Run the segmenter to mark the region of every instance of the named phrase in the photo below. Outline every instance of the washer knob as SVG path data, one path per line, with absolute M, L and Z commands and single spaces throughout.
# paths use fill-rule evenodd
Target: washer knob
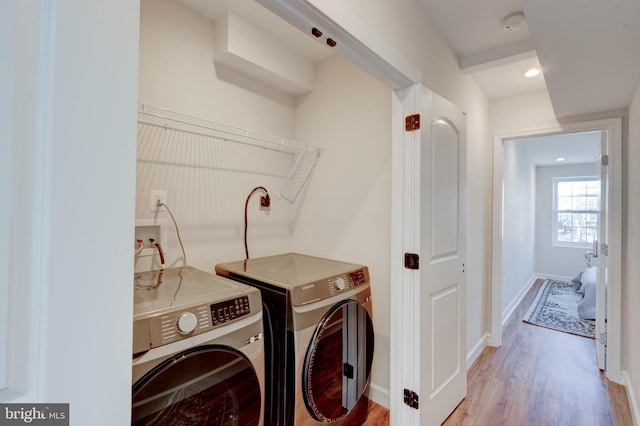
M 191 312 L 183 312 L 179 317 L 177 323 L 177 329 L 179 333 L 184 335 L 190 333 L 194 331 L 197 325 L 197 319 L 196 315 Z
M 338 277 L 337 279 L 336 277 L 335 284 L 336 288 L 340 291 L 344 290 L 344 289 L 346 286 L 346 282 L 343 277 Z

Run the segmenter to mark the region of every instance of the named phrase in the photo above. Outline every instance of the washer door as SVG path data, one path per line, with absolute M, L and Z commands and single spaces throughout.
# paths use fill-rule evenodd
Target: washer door
M 261 413 L 261 395 L 259 381 L 251 363 L 243 354 L 231 348 L 219 346 L 202 346 L 182 352 L 166 360 L 150 371 L 133 386 L 132 409 L 132 425 L 176 425 L 180 424 L 199 425 L 258 425 Z
M 368 382 L 373 358 L 374 338 L 372 321 L 366 309 L 354 300 L 346 300 L 335 305 L 327 312 L 316 329 L 306 354 L 303 373 L 303 393 L 306 406 L 313 418 L 321 422 L 335 422 L 346 416 L 359 400 Z

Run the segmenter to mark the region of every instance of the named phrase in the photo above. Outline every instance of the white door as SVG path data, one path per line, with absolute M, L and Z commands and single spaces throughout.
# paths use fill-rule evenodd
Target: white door
M 596 335 L 597 355 L 598 365 L 601 370 L 605 370 L 606 366 L 606 324 L 605 320 L 606 304 L 607 275 L 608 245 L 608 224 L 609 202 L 608 153 L 608 131 L 602 131 L 600 179 L 601 179 L 600 202 L 599 234 L 594 249 L 597 256 L 599 269 L 598 274 L 598 282 L 596 304 Z
M 421 425 L 440 425 L 456 407 L 466 395 L 466 285 L 464 269 L 466 251 L 465 224 L 465 157 L 466 121 L 464 116 L 453 104 L 423 87 L 417 105 L 421 123 L 419 142 L 420 167 L 419 200 L 420 254 L 418 274 L 420 300 L 419 325 L 420 351 L 419 362 L 419 408 Z

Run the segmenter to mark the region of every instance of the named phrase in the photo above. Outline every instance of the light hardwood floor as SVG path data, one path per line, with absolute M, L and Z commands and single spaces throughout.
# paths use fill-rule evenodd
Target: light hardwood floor
M 542 281 L 538 280 L 508 321 L 503 330 L 503 345 L 499 348 L 487 347 L 468 371 L 468 395 L 443 424 L 447 426 L 508 426 L 629 426 L 633 424 L 625 388 L 607 380 L 597 366 L 594 340 L 523 323 L 521 319 L 535 297 Z M 388 413 L 379 405 L 374 414 L 373 408 L 367 425 L 389 425 Z

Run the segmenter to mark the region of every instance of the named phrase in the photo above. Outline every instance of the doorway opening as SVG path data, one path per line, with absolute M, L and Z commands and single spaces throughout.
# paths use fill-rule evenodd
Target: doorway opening
M 607 283 L 607 296 L 604 284 L 598 287 L 597 295 L 600 301 L 606 301 L 608 341 L 603 340 L 605 303 L 596 332 L 599 363 L 609 379 L 620 383 L 620 239 L 621 212 L 620 197 L 620 118 L 568 125 L 561 128 L 497 135 L 494 141 L 494 192 L 493 211 L 494 215 L 491 314 L 491 336 L 488 343 L 493 346 L 501 346 L 502 326 L 537 278 L 569 280 L 588 266 L 587 262 L 601 267 L 600 283 Z M 582 190 L 560 196 L 558 192 L 582 185 Z M 608 256 L 594 257 L 600 246 L 609 249 Z M 578 192 L 591 194 L 578 201 Z M 572 200 L 574 204 L 567 207 L 566 202 Z M 605 348 L 608 352 L 605 366 Z

